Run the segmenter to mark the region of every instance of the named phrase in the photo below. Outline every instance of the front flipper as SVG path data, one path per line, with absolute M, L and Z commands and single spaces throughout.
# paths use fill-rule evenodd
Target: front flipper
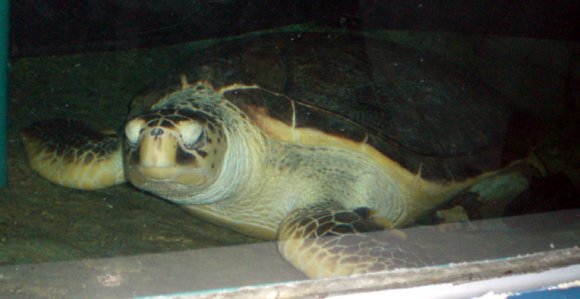
M 108 187 L 125 182 L 123 167 L 121 144 L 117 135 L 99 132 L 91 128 L 82 122 L 62 120 L 40 121 L 23 130 L 22 137 L 30 162 L 31 168 L 50 181 L 67 187 L 88 190 Z
M 401 235 L 400 231 L 383 229 L 391 227 L 387 221 L 378 217 L 374 217 L 372 211 L 366 208 L 360 208 L 353 210 L 344 210 L 318 206 L 310 208 L 295 210 L 287 216 L 280 226 L 278 235 L 280 252 L 290 263 L 310 277 L 327 277 L 366 273 L 399 268 L 409 268 L 427 265 L 426 258 L 416 255 Z

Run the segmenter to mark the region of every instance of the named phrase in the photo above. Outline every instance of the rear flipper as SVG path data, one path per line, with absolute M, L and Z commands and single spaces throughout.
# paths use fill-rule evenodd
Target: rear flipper
M 125 182 L 123 167 L 121 144 L 117 135 L 99 132 L 80 122 L 55 119 L 35 123 L 22 131 L 22 137 L 30 162 L 31 168 L 50 181 L 67 187 L 88 190 L 108 187 Z
M 366 208 L 360 208 L 353 210 L 334 209 L 327 206 L 318 206 L 314 207 L 296 210 L 289 214 L 280 226 L 278 235 L 280 252 L 290 263 L 310 277 L 326 277 L 365 273 L 402 268 L 411 268 L 430 265 L 428 256 L 419 256 L 408 241 L 401 237 L 400 231 L 382 231 L 389 226 L 388 221 L 373 216 L 372 211 Z

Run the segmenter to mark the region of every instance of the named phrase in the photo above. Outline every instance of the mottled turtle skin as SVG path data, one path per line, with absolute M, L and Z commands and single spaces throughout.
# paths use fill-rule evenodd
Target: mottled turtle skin
M 504 99 L 449 63 L 381 41 L 350 35 L 304 33 L 300 34 L 267 34 L 233 40 L 194 54 L 190 63 L 170 77 L 134 99 L 124 128 L 119 135 L 100 133 L 77 121 L 50 120 L 35 124 L 24 130 L 23 137 L 33 169 L 55 183 L 78 189 L 103 188 L 128 181 L 136 187 L 178 204 L 200 217 L 253 236 L 278 240 L 281 254 L 296 267 L 311 277 L 335 276 L 426 265 L 424 260 L 403 246 L 394 244 L 392 230 L 385 230 L 383 238 L 363 233 L 405 226 L 461 193 L 471 191 L 488 198 L 516 195 L 528 184 L 516 165 L 528 163 L 529 146 L 516 140 L 523 135 L 509 127 L 511 112 Z

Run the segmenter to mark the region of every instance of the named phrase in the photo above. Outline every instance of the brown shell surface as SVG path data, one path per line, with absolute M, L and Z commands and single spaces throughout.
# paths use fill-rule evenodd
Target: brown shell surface
M 237 105 L 262 127 L 265 122 L 277 121 L 295 129 L 313 129 L 326 135 L 341 138 L 347 142 L 366 143 L 391 160 L 413 173 L 420 173 L 422 178 L 442 183 L 467 179 L 485 172 L 499 169 L 528 154 L 530 146 L 519 114 L 510 109 L 509 101 L 483 84 L 468 73 L 437 57 L 407 49 L 386 41 L 351 35 L 304 33 L 262 35 L 226 42 L 194 54 L 184 70 L 177 71 L 166 81 L 160 82 L 150 91 L 135 99 L 132 115 L 145 110 L 163 95 L 180 86 L 180 75 L 185 74 L 189 82 L 205 79 L 217 89 L 234 84 L 257 85 L 258 89 L 235 89 L 224 93 L 228 100 Z

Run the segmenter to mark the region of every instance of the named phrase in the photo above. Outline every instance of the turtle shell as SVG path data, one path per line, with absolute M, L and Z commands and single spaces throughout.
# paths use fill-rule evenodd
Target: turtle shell
M 499 169 L 528 154 L 531 144 L 526 131 L 516 125 L 521 123 L 516 113 L 509 108 L 509 101 L 467 73 L 441 58 L 407 49 L 386 41 L 368 38 L 359 35 L 302 33 L 279 33 L 247 37 L 220 44 L 194 54 L 190 63 L 167 80 L 135 99 L 130 116 L 138 114 L 152 106 L 160 97 L 180 87 L 180 76 L 185 74 L 188 81 L 205 80 L 217 89 L 228 87 L 223 96 L 242 109 L 268 136 L 290 142 L 327 145 L 330 136 L 332 146 L 370 145 L 380 154 L 425 179 L 441 183 L 462 181 L 486 172 Z M 259 87 L 251 89 L 235 88 L 236 84 L 241 86 L 252 85 Z M 296 132 L 303 132 L 301 139 L 296 137 Z

